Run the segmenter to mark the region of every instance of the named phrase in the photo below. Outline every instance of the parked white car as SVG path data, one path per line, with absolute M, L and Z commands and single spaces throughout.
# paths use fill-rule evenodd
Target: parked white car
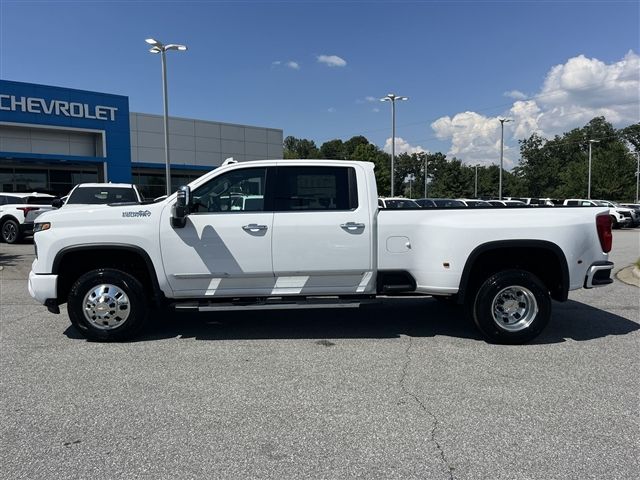
M 552 300 L 566 301 L 570 290 L 602 286 L 611 283 L 612 264 L 607 258 L 612 245 L 611 222 L 607 208 L 530 209 L 525 216 L 511 209 L 486 209 L 480 216 L 476 209 L 379 209 L 374 164 L 366 162 L 319 160 L 268 160 L 226 164 L 201 177 L 160 202 L 140 205 L 94 205 L 45 213 L 36 225 L 34 239 L 38 251 L 29 276 L 29 293 L 55 314 L 65 301 L 70 320 L 82 335 L 95 340 L 123 340 L 133 337 L 151 317 L 151 306 L 208 312 L 241 309 L 352 307 L 396 294 L 412 294 L 453 297 L 466 308 L 478 329 L 492 342 L 523 343 L 537 336 L 551 319 Z M 245 210 L 225 209 L 223 200 L 240 192 L 243 196 L 262 197 L 262 209 L 247 210 L 248 201 L 236 204 Z
M 503 197 L 503 199 L 508 200 L 519 201 L 527 205 L 532 206 L 554 206 L 561 203 L 559 200 L 548 198 L 518 197 Z
M 578 206 L 605 207 L 609 208 L 609 212 L 611 219 L 613 228 L 620 228 L 632 225 L 633 219 L 632 209 L 616 206 L 613 202 L 599 200 L 579 199 L 566 199 L 563 203 L 564 206 Z
M 52 195 L 34 192 L 28 193 L 0 192 L 0 238 L 7 243 L 15 243 L 21 240 L 22 237 L 33 233 L 34 220 L 42 213 L 49 210 L 53 210 L 52 201 L 56 198 Z

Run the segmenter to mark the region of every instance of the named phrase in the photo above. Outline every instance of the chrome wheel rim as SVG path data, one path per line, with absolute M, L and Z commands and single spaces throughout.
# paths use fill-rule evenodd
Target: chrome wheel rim
M 92 326 L 101 330 L 109 330 L 117 328 L 125 323 L 130 313 L 130 302 L 128 297 L 122 289 L 112 284 L 101 284 L 94 287 L 85 295 L 83 303 L 84 307 L 83 311 L 86 319 Z
M 536 299 L 533 293 L 527 288 L 520 286 L 511 286 L 501 290 L 494 298 L 491 309 L 494 322 L 502 329 L 512 332 L 520 331 L 529 327 L 536 317 L 538 313 L 538 307 Z
M 17 230 L 16 225 L 10 222 L 7 222 L 3 225 L 2 230 L 2 235 L 5 241 L 9 243 L 13 242 L 16 240 L 17 236 Z

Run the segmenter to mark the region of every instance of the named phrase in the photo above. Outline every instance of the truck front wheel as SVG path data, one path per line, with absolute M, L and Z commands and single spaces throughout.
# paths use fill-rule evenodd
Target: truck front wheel
M 148 308 L 143 286 L 135 277 L 123 271 L 112 269 L 97 269 L 83 274 L 72 286 L 69 293 L 67 305 L 68 312 L 71 322 L 87 339 L 102 341 L 123 341 L 132 339 L 142 328 L 148 315 Z
M 537 336 L 549 322 L 551 314 L 551 301 L 549 291 L 541 281 L 532 273 L 522 270 L 506 270 L 497 273 L 488 278 L 479 288 L 473 302 L 471 314 L 474 322 L 483 335 L 491 342 L 503 344 L 520 344 L 528 342 Z

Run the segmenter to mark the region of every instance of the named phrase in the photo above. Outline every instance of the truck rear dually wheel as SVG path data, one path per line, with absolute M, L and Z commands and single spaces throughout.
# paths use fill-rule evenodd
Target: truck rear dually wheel
M 549 291 L 541 281 L 533 274 L 527 271 L 514 269 L 498 272 L 484 281 L 475 295 L 471 309 L 472 319 L 483 335 L 491 342 L 505 344 L 520 344 L 528 342 L 537 336 L 549 322 L 551 314 L 551 301 Z
M 125 272 L 113 269 L 98 269 L 85 273 L 71 287 L 68 298 L 67 307 L 71 322 L 87 339 L 103 341 L 123 341 L 132 339 L 143 327 L 148 314 L 148 305 L 142 284 L 133 276 Z

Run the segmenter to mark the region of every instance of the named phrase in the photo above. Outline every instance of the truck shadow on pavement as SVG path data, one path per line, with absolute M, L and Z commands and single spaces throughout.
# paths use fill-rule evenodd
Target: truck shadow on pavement
M 402 299 L 387 299 L 384 303 L 365 305 L 357 309 L 307 309 L 212 313 L 166 313 L 161 318 L 155 317 L 146 333 L 136 341 L 150 341 L 171 338 L 191 338 L 201 340 L 237 340 L 310 339 L 323 341 L 327 339 L 397 338 L 403 335 L 414 337 L 426 337 L 443 336 L 481 341 L 482 337 L 471 322 L 467 320 L 461 307 L 447 305 L 430 298 L 406 298 Z M 640 329 L 640 324 L 623 317 L 574 301 L 563 303 L 554 303 L 554 313 L 550 323 L 542 334 L 531 343 L 536 344 L 551 344 L 564 342 L 568 339 L 579 341 L 591 340 L 612 335 L 625 335 Z M 75 328 L 71 327 L 64 333 L 71 338 L 81 338 Z
M 19 263 L 24 260 L 24 256 L 17 254 L 9 254 L 0 252 L 0 266 L 5 267 L 15 266 Z

